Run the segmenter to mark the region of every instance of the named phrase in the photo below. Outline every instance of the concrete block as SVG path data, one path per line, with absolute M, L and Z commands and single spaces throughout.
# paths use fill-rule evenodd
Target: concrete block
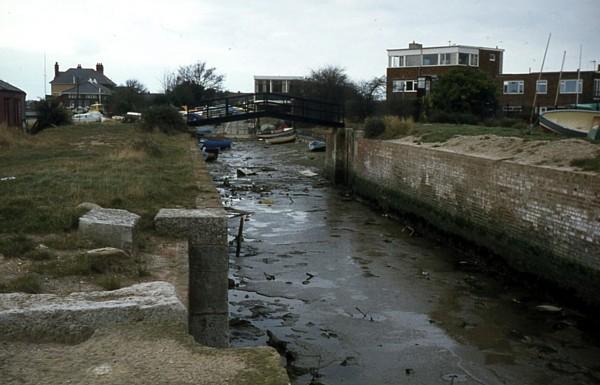
M 228 251 L 229 251 L 227 246 L 221 246 L 194 244 L 190 242 L 189 249 L 189 268 L 194 271 L 215 272 L 227 272 L 229 268 Z
M 189 323 L 190 333 L 198 343 L 209 346 L 223 348 L 229 346 L 229 332 L 228 315 L 227 313 L 215 314 L 196 314 L 190 313 L 188 323 Z
M 38 339 L 49 341 L 62 341 L 66 338 L 77 339 L 78 334 L 90 334 L 96 329 L 134 323 L 167 324 L 173 327 L 186 328 L 186 309 L 176 295 L 174 287 L 167 282 L 148 282 L 112 291 L 79 292 L 64 296 L 49 294 L 30 294 L 18 293 L 0 294 L 0 338 L 15 338 Z
M 79 218 L 79 233 L 82 237 L 90 239 L 99 243 L 103 246 L 108 246 L 122 249 L 132 253 L 135 245 L 137 225 L 141 216 L 124 210 L 116 209 L 97 208 L 90 211 Z
M 228 311 L 228 277 L 227 272 L 218 273 L 212 272 L 190 272 L 189 289 L 188 300 L 189 298 L 189 309 L 196 313 L 219 313 Z
M 156 229 L 160 234 L 183 238 L 188 238 L 194 243 L 209 245 L 227 245 L 227 213 L 221 208 L 208 208 L 204 209 L 161 209 L 154 219 Z

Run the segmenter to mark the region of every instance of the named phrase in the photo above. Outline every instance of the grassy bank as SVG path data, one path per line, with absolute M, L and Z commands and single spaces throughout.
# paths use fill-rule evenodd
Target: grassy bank
M 529 140 L 555 140 L 564 139 L 564 137 L 545 131 L 538 127 L 535 127 L 530 130 L 526 129 L 507 127 L 491 127 L 479 125 L 453 124 L 431 123 L 433 124 L 416 124 L 411 128 L 407 134 L 420 137 L 423 142 L 444 142 L 456 136 L 467 136 L 490 135 L 509 137 L 517 137 Z
M 49 129 L 35 136 L 15 136 L 0 143 L 0 178 L 11 178 L 0 182 L 0 233 L 50 233 L 69 230 L 80 213 L 75 206 L 82 202 L 93 202 L 105 207 L 126 209 L 140 214 L 146 227 L 158 208 L 177 205 L 192 207 L 198 190 L 194 182 L 189 150 L 189 139 L 184 135 L 147 134 L 137 130 L 131 125 L 118 124 L 104 125 L 93 125 L 60 127 Z
M 103 207 L 125 209 L 141 215 L 140 229 L 143 236 L 153 232 L 152 219 L 159 209 L 165 207 L 194 207 L 202 186 L 198 186 L 191 159 L 189 136 L 183 134 L 167 136 L 163 134 L 141 132 L 134 125 L 119 124 L 91 124 L 82 126 L 67 126 L 48 129 L 33 137 L 5 128 L 0 129 L 0 221 L 0 261 L 0 290 L 5 291 L 21 291 L 34 292 L 45 291 L 44 284 L 48 277 L 91 276 L 100 286 L 116 288 L 123 275 L 140 277 L 145 274 L 142 262 L 133 255 L 127 266 L 118 265 L 95 269 L 81 254 L 83 250 L 94 246 L 78 238 L 76 229 L 79 216 L 86 211 L 76 207 L 83 202 L 93 202 Z M 40 248 L 41 243 L 49 248 Z

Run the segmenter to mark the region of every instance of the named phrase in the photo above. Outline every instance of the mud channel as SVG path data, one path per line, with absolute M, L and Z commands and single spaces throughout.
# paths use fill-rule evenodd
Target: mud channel
M 589 321 L 588 317 L 561 304 L 549 304 L 524 287 L 506 284 L 476 268 L 472 259 L 465 260 L 461 254 L 354 200 L 329 185 L 316 166 L 323 161 L 323 154 L 307 153 L 305 143 L 271 146 L 249 141 L 236 143 L 233 149 L 223 153 L 209 167 L 225 205 L 252 212 L 245 222 L 240 258 L 236 258 L 234 241 L 230 252 L 230 310 L 232 346 L 272 345 L 281 353 L 294 384 L 537 384 L 541 385 L 590 384 L 600 383 L 600 349 L 597 341 L 580 326 Z M 230 235 L 238 234 L 239 218 L 230 219 Z M 237 168 L 245 168 L 251 175 L 236 175 Z

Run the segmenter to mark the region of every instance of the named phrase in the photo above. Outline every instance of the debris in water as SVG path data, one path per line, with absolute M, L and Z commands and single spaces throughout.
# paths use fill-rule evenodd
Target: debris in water
M 408 375 L 410 375 L 414 373 L 414 369 L 410 368 L 406 368 L 405 370 L 405 374 Z
M 11 177 L 4 177 L 0 178 L 0 181 L 5 181 L 14 180 L 17 178 L 13 176 L 9 176 Z
M 536 310 L 540 311 L 545 312 L 553 313 L 560 312 L 564 309 L 560 308 L 562 307 L 558 307 L 553 305 L 538 305 L 537 307 L 536 305 Z
M 237 176 L 240 177 L 255 175 L 256 175 L 256 172 L 250 169 L 246 168 L 238 168 L 236 171 Z
M 308 277 L 307 279 L 302 282 L 302 284 L 306 285 L 309 284 L 311 279 L 315 277 L 316 276 L 312 274 L 307 272 L 306 274 Z
M 275 280 L 275 276 L 267 273 L 265 272 L 263 273 L 266 279 L 269 280 Z
M 318 175 L 318 174 L 310 170 L 306 169 L 306 170 L 299 171 L 300 174 L 309 177 L 313 177 Z
M 467 380 L 467 376 L 463 374 L 461 374 L 450 373 L 442 376 L 442 380 L 450 382 L 453 384 L 461 382 L 466 382 Z

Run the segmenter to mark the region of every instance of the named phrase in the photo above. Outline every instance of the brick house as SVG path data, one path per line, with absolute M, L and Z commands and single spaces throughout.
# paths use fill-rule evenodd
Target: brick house
M 59 71 L 59 63 L 55 63 L 54 69 L 55 75 L 54 79 L 50 82 L 52 96 L 61 98 L 65 106 L 69 108 L 83 107 L 85 108 L 95 103 L 105 103 L 110 96 L 116 84 L 104 74 L 104 68 L 102 63 L 96 64 L 96 69 L 88 68 L 82 68 L 81 64 L 74 68 L 70 68 L 65 71 Z
M 439 75 L 443 74 L 454 68 L 469 67 L 476 68 L 487 73 L 491 78 L 495 78 L 502 73 L 503 49 L 454 45 L 434 47 L 425 47 L 421 44 L 412 42 L 407 49 L 388 49 L 388 62 L 386 92 L 388 99 L 400 96 L 416 96 L 419 89 L 428 91 Z
M 25 102 L 26 94 L 25 92 L 4 81 L 0 80 L 0 125 L 15 126 L 21 127 L 24 121 Z
M 577 72 L 563 72 L 559 79 L 559 72 L 543 72 L 541 82 L 537 82 L 540 73 L 514 74 L 503 74 L 503 49 L 494 48 L 454 45 L 434 47 L 424 47 L 420 44 L 412 42 L 407 49 L 387 49 L 388 59 L 386 93 L 388 100 L 416 97 L 426 94 L 430 91 L 439 75 L 443 74 L 454 68 L 471 67 L 484 72 L 497 83 L 498 105 L 506 112 L 529 110 L 532 106 L 534 94 L 537 90 L 536 108 L 543 110 L 550 107 L 562 107 L 578 103 L 592 103 L 600 100 L 600 71 L 580 71 L 580 86 L 577 88 Z M 555 103 L 557 88 L 558 98 Z

